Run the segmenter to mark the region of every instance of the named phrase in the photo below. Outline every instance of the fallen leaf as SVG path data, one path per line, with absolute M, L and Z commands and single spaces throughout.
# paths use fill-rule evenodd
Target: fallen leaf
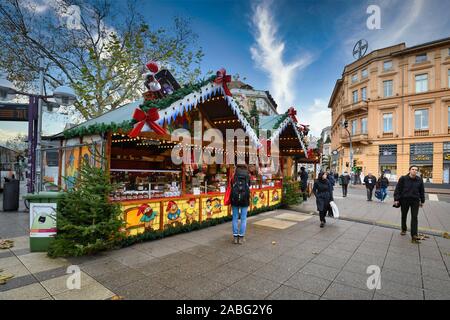
M 448 233 L 446 232 L 443 233 L 443 238 L 448 239 L 450 239 L 450 237 Z
M 124 300 L 124 297 L 116 295 L 112 297 L 111 300 Z
M 276 243 L 276 241 L 272 241 L 272 245 L 275 245 Z
M 312 252 L 312 254 L 316 255 L 320 254 L 317 252 Z

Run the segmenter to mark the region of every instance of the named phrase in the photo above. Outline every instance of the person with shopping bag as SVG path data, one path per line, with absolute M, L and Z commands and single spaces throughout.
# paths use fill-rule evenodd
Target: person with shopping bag
M 236 169 L 232 179 L 229 179 L 229 183 L 226 192 L 224 201 L 225 205 L 231 205 L 232 209 L 232 221 L 233 243 L 236 244 L 243 244 L 245 240 L 245 236 L 247 219 L 248 208 L 250 203 L 250 177 L 247 165 L 241 164 L 236 166 Z M 240 218 L 240 227 L 239 224 L 239 216 Z
M 330 202 L 333 201 L 332 188 L 330 183 L 327 177 L 327 172 L 320 172 L 317 179 L 314 183 L 313 190 L 314 196 L 315 194 L 316 200 L 317 210 L 319 211 L 320 221 L 320 227 L 323 228 L 326 223 L 326 219 L 325 218 L 327 213 L 330 208 Z

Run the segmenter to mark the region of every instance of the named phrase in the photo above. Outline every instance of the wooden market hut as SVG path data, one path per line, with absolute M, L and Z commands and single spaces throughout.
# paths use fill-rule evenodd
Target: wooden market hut
M 226 81 L 217 81 L 217 77 L 213 77 L 207 81 L 177 90 L 171 94 L 159 99 L 146 100 L 142 99 L 125 105 L 74 127 L 56 136 L 61 139 L 59 184 L 66 189 L 72 186 L 83 158 L 90 160 L 93 164 L 103 165 L 110 175 L 112 181 L 120 185 L 119 189 L 109 196 L 111 200 L 120 203 L 127 224 L 126 233 L 132 235 L 149 230 L 161 230 L 172 225 L 181 225 L 193 222 L 223 217 L 231 214 L 229 206 L 223 205 L 225 190 L 231 167 L 225 164 L 205 165 L 201 163 L 175 164 L 171 159 L 172 151 L 177 146 L 171 139 L 171 134 L 177 129 L 184 129 L 193 136 L 196 134 L 196 122 L 201 124 L 200 146 L 183 139 L 184 153 L 187 149 L 193 153 L 200 148 L 208 150 L 210 141 L 203 141 L 203 132 L 208 129 L 217 129 L 226 137 L 226 129 L 242 129 L 246 134 L 245 138 L 246 145 L 244 153 L 246 160 L 261 144 L 258 137 L 236 101 L 226 87 Z M 282 191 L 280 184 L 256 185 L 252 186 L 252 202 L 249 210 L 275 206 L 281 202 Z M 227 149 L 214 147 L 213 154 L 227 154 Z M 95 151 L 104 157 L 96 163 Z M 233 157 L 240 155 L 237 150 L 233 150 Z

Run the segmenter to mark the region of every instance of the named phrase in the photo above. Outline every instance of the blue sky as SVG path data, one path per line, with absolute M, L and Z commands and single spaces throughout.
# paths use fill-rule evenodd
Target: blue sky
M 237 73 L 256 89 L 269 90 L 279 104 L 279 112 L 284 112 L 289 106 L 295 106 L 298 111 L 298 117 L 302 123 L 310 124 L 314 135 L 319 135 L 322 128 L 330 124 L 331 118 L 327 105 L 336 80 L 341 76 L 344 66 L 353 61 L 352 50 L 354 43 L 362 38 L 369 41 L 369 51 L 403 42 L 410 46 L 450 36 L 449 0 L 403 0 L 381 1 L 334 0 L 322 1 L 278 0 L 274 1 L 248 0 L 204 0 L 154 1 L 143 1 L 142 12 L 152 27 L 168 27 L 173 16 L 180 15 L 191 20 L 192 28 L 199 35 L 198 44 L 202 47 L 205 54 L 201 67 L 203 73 L 225 67 L 228 73 L 233 75 Z M 381 30 L 369 30 L 365 24 L 370 15 L 366 11 L 370 4 L 380 6 L 381 20 Z M 3 122 L 0 126 L 0 133 L 26 130 L 27 126 L 23 123 L 23 129 L 16 123 L 12 124 Z M 51 133 L 59 131 L 61 127 L 48 120 L 44 125 L 44 131 Z

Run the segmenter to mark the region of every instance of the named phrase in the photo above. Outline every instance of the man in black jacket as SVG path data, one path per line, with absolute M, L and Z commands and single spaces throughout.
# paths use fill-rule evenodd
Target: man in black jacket
M 372 198 L 373 190 L 376 184 L 377 180 L 375 176 L 374 177 L 371 173 L 367 173 L 369 174 L 364 178 L 364 182 L 366 187 L 367 193 L 367 201 L 372 201 Z
M 346 170 L 339 178 L 342 186 L 343 193 L 343 197 L 346 197 L 347 195 L 348 185 L 350 182 L 350 176 Z
M 305 167 L 301 167 L 300 170 L 301 170 L 300 174 L 301 184 L 301 191 L 303 194 L 303 200 L 306 201 L 307 199 L 306 192 L 308 181 L 308 173 L 306 172 Z
M 396 206 L 401 205 L 402 221 L 402 228 L 401 235 L 405 235 L 407 230 L 407 215 L 410 207 L 411 209 L 411 235 L 413 243 L 420 243 L 418 236 L 418 215 L 419 207 L 422 207 L 425 201 L 425 196 L 423 180 L 417 175 L 418 167 L 413 165 L 409 169 L 409 174 L 401 177 L 396 186 L 394 194 L 394 205 Z

